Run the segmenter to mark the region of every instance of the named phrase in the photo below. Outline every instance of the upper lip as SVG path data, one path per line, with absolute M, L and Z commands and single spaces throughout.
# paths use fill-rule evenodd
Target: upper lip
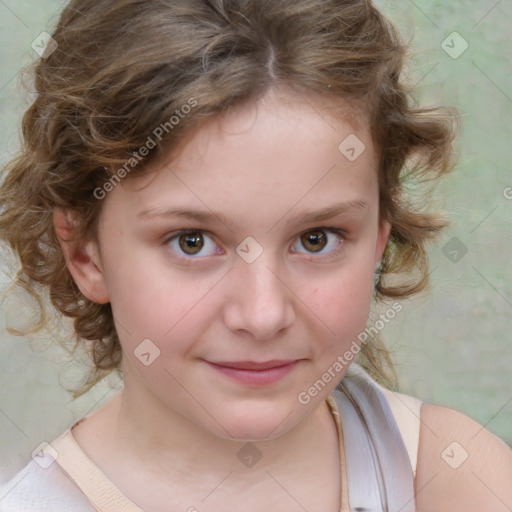
M 292 359 L 290 360 L 272 360 L 263 362 L 247 361 L 225 361 L 217 362 L 207 361 L 216 365 L 233 368 L 239 369 L 256 370 L 261 370 L 279 367 L 288 365 L 297 361 Z

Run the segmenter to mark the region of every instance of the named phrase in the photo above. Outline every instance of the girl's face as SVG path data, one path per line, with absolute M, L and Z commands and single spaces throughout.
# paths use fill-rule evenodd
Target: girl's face
M 358 126 L 329 117 L 319 99 L 309 104 L 296 95 L 275 91 L 256 103 L 238 108 L 224 117 L 208 120 L 186 140 L 176 160 L 152 166 L 154 173 L 119 184 L 104 199 L 98 237 L 102 260 L 97 261 L 112 308 L 124 355 L 125 374 L 125 391 L 137 386 L 171 411 L 222 438 L 245 440 L 270 439 L 282 435 L 313 411 L 341 380 L 349 365 L 338 362 L 366 325 L 372 296 L 374 269 L 386 245 L 390 225 L 379 226 L 377 164 L 368 126 L 361 119 Z M 272 360 L 296 361 L 281 378 L 272 382 L 244 383 L 209 364 L 242 361 L 266 362 Z

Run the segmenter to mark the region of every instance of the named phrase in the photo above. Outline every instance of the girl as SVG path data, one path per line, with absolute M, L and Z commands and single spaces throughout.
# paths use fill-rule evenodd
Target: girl
M 42 291 L 46 288 L 54 308 L 73 320 L 78 342 L 88 344 L 95 369 L 77 398 L 111 370 L 121 371 L 124 388 L 102 407 L 77 422 L 41 450 L 25 468 L 1 489 L 0 510 L 103 511 L 356 511 L 508 511 L 512 506 L 512 453 L 505 443 L 463 414 L 392 391 L 396 379 L 388 353 L 375 333 L 402 308 L 396 300 L 415 294 L 426 286 L 428 273 L 425 246 L 447 224 L 438 214 L 415 211 L 405 195 L 404 174 L 435 180 L 450 171 L 455 112 L 451 109 L 412 107 L 400 78 L 405 50 L 395 30 L 368 0 L 182 0 L 71 0 L 35 69 L 36 99 L 23 118 L 24 149 L 9 166 L 1 190 L 0 234 L 21 259 L 17 281 L 44 305 Z M 388 305 L 378 320 L 368 320 L 373 299 Z

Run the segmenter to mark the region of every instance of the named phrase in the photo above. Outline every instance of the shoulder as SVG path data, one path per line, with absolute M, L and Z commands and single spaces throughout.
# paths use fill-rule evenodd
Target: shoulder
M 40 512 L 86 512 L 95 510 L 89 501 L 49 454 L 42 454 L 37 461 L 33 459 L 19 472 L 6 482 L 0 485 L 0 512 L 24 512 L 30 510 L 36 510 Z
M 512 450 L 506 443 L 469 417 L 454 409 L 424 402 L 421 407 L 421 421 L 417 463 L 416 488 L 417 512 L 445 512 L 462 509 L 466 512 L 509 512 L 512 507 Z

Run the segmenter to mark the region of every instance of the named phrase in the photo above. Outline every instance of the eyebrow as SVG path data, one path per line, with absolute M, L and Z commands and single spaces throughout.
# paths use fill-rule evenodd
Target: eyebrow
M 221 213 L 204 210 L 196 210 L 179 207 L 164 208 L 144 209 L 135 216 L 139 219 L 151 219 L 157 217 L 161 217 L 166 218 L 170 217 L 187 218 L 206 223 L 214 223 L 219 221 L 228 226 L 232 226 L 232 220 Z M 287 224 L 309 222 L 314 222 L 326 220 L 342 213 L 355 213 L 366 210 L 368 205 L 365 201 L 359 200 L 353 200 L 318 209 L 308 211 L 304 211 L 299 215 L 293 218 L 288 219 Z M 278 222 L 288 214 L 288 211 Z

